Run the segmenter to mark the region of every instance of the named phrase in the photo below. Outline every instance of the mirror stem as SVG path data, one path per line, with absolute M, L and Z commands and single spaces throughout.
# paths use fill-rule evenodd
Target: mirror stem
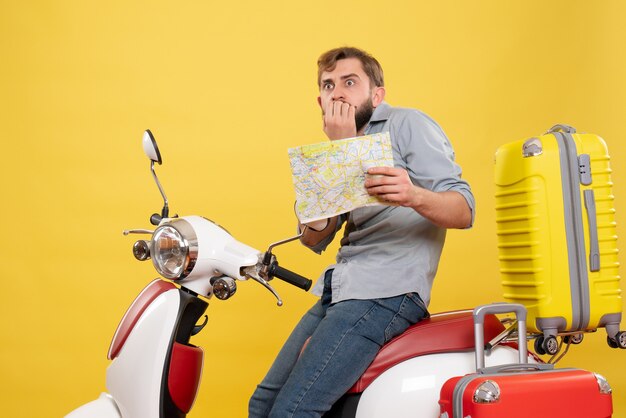
M 163 198 L 164 202 L 164 205 L 161 214 L 163 218 L 167 218 L 169 215 L 169 211 L 168 200 L 160 183 L 156 174 L 154 167 L 154 161 L 151 161 L 151 165 L 150 166 L 153 177 Z

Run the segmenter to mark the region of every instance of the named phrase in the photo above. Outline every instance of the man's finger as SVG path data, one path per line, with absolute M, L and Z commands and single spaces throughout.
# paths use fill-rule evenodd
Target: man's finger
M 331 118 L 334 116 L 335 110 L 335 102 L 329 101 L 331 102 L 328 102 L 325 113 L 325 115 L 327 118 Z
M 367 174 L 373 175 L 377 175 L 398 176 L 401 171 L 402 170 L 394 167 L 372 167 L 367 170 Z
M 365 187 L 370 188 L 371 188 L 388 184 L 392 184 L 396 182 L 388 176 L 385 176 L 379 175 L 372 177 L 368 175 L 365 180 Z
M 349 103 L 343 102 L 341 105 L 341 114 L 342 118 L 347 118 L 349 114 L 349 111 L 351 107 Z

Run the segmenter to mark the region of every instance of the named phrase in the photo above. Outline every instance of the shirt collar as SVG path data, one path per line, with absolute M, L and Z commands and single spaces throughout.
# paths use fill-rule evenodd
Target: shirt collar
M 370 120 L 370 124 L 373 123 L 385 121 L 390 118 L 391 109 L 390 105 L 383 101 L 374 111 Z

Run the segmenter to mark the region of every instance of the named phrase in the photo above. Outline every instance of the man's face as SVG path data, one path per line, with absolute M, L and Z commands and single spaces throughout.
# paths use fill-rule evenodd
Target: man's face
M 323 112 L 327 109 L 329 103 L 337 101 L 347 103 L 352 106 L 356 107 L 356 117 L 357 131 L 361 130 L 369 120 L 373 112 L 373 109 L 379 105 L 384 95 L 384 89 L 380 87 L 371 88 L 369 78 L 363 70 L 360 60 L 356 58 L 348 58 L 337 61 L 335 68 L 331 71 L 326 71 L 322 72 L 320 82 L 320 95 L 318 100 Z

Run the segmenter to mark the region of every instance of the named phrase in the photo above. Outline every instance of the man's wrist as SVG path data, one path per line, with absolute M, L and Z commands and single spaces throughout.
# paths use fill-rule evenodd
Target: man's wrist
M 304 225 L 316 232 L 320 232 L 324 230 L 328 227 L 330 221 L 327 217 L 326 219 L 322 219 L 306 223 Z

